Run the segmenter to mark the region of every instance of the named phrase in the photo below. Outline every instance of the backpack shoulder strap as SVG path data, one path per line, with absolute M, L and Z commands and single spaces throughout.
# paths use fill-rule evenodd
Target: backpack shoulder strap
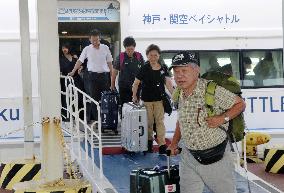
M 176 87 L 173 92 L 172 94 L 172 98 L 173 102 L 174 102 L 178 103 L 180 98 L 181 93 L 181 89 L 178 87 Z
M 211 81 L 209 82 L 208 83 L 206 88 L 205 97 L 205 105 L 207 109 L 208 115 L 208 116 L 212 116 L 216 113 L 214 113 L 213 105 L 215 104 L 215 100 L 214 95 L 215 97 L 215 92 L 217 85 L 218 84 L 212 81 Z
M 124 52 L 121 52 L 119 56 L 120 64 L 120 69 L 121 71 L 124 67 L 125 52 L 124 54 Z
M 124 66 L 125 52 L 121 52 L 119 56 L 120 62 L 120 70 L 124 69 L 125 65 Z M 136 57 L 138 61 L 140 61 L 142 57 L 141 53 L 134 51 L 136 52 L 134 52 Z
M 138 61 L 141 60 L 142 56 L 143 55 L 139 52 L 135 52 L 137 51 L 134 52 Z
M 234 76 L 230 76 L 228 79 L 228 81 L 234 82 L 235 84 L 240 85 L 240 84 Z

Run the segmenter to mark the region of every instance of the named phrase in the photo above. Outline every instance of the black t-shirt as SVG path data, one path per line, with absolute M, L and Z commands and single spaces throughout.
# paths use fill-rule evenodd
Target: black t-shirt
M 142 97 L 141 97 L 143 101 L 148 102 L 158 101 L 162 100 L 161 93 L 165 91 L 165 86 L 164 88 L 165 81 L 165 77 L 169 75 L 168 70 L 166 66 L 160 66 L 162 67 L 158 70 L 153 70 L 148 61 L 145 64 L 140 70 L 136 77 L 136 78 L 142 82 Z M 160 87 L 161 84 L 161 89 Z
M 67 76 L 68 73 L 72 71 L 74 67 L 77 60 L 76 58 L 72 57 L 72 61 L 69 61 L 65 56 L 61 56 L 63 57 L 60 57 L 59 62 L 60 60 L 60 71 L 62 74 L 63 75 Z M 77 72 L 76 73 L 77 75 Z
M 61 71 L 62 75 L 67 76 L 69 72 L 71 72 L 73 69 L 75 65 L 77 60 L 79 59 L 72 57 L 72 61 L 69 61 L 65 56 L 61 56 L 59 60 L 60 62 L 60 73 Z M 78 70 L 77 70 L 74 75 L 73 77 L 76 88 L 77 87 L 82 90 L 85 90 L 83 89 L 84 87 L 83 82 L 81 78 L 78 73 Z M 65 91 L 65 84 L 64 79 L 61 79 L 61 90 Z
M 119 85 L 119 87 L 127 88 L 131 89 L 135 78 L 138 73 L 140 69 L 144 64 L 144 60 L 141 54 L 141 58 L 139 60 L 137 59 L 136 52 L 134 53 L 133 57 L 129 57 L 124 51 L 124 54 L 123 69 L 121 69 L 120 62 L 120 56 L 117 57 L 113 65 L 114 69 L 120 71 L 118 83 Z

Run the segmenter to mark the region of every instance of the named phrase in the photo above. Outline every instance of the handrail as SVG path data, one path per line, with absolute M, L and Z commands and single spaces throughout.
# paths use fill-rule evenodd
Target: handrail
M 100 113 L 97 113 L 97 120 L 90 125 L 87 124 L 87 120 L 86 116 L 87 114 L 87 105 L 95 104 L 98 112 L 100 112 L 100 107 L 98 102 L 81 90 L 75 86 L 73 78 L 69 76 L 60 76 L 65 79 L 65 86 L 66 90 L 65 92 L 61 91 L 62 94 L 66 96 L 66 108 L 61 107 L 67 111 L 67 118 L 69 118 L 69 125 L 71 137 L 71 146 L 70 151 L 72 150 L 73 154 L 77 156 L 82 161 L 82 154 L 80 140 L 83 136 L 85 141 L 85 158 L 87 161 L 89 157 L 88 152 L 91 151 L 92 167 L 94 173 L 95 168 L 94 141 L 94 137 L 98 139 L 99 147 L 99 164 L 100 176 L 102 179 L 103 175 L 102 150 L 102 141 L 101 122 L 101 118 Z M 77 142 L 78 150 L 77 154 L 73 151 L 74 138 L 77 138 Z M 82 95 L 83 107 L 79 109 L 79 95 Z M 80 125 L 84 126 L 84 135 L 80 135 Z M 83 110 L 84 116 L 83 120 L 78 116 Z M 98 133 L 94 133 L 94 129 L 96 125 L 98 129 Z M 88 139 L 88 134 L 91 134 L 91 140 Z M 90 147 L 87 145 L 89 140 Z
M 70 106 L 69 105 L 69 99 L 68 101 L 69 97 L 67 96 L 68 92 L 67 94 L 66 90 L 69 84 L 71 84 L 75 86 L 74 80 L 73 77 L 69 76 L 60 75 L 60 79 L 64 79 L 65 92 L 61 90 L 61 94 L 65 96 L 66 107 Z M 67 113 L 66 116 L 66 117 L 64 115 L 60 115 L 63 116 L 64 118 L 69 118 L 69 113 Z M 67 110 L 68 109 L 62 106 L 60 107 L 67 112 Z

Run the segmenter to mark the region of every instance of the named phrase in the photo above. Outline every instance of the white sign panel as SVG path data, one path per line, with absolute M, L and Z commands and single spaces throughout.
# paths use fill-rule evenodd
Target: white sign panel
M 263 88 L 261 89 L 249 89 L 243 90 L 242 96 L 246 103 L 245 118 L 248 129 L 276 129 L 274 130 L 280 129 L 284 129 L 284 88 L 275 89 Z
M 242 96 L 246 103 L 246 108 L 244 114 L 246 125 L 249 130 L 269 130 L 277 133 L 284 130 L 284 88 L 263 88 L 259 89 L 242 89 Z M 170 117 L 166 115 L 164 121 L 166 129 L 166 137 L 170 138 L 173 136 L 176 124 L 177 117 L 177 113 L 175 110 Z
M 23 128 L 24 128 L 23 121 L 23 114 L 22 99 L 20 98 L 10 98 L 8 99 L 0 99 L 0 140 L 3 139 L 13 139 L 22 138 L 24 137 L 24 133 L 23 131 L 17 132 L 7 136 L 3 137 L 3 135 L 7 134 L 9 132 Z M 39 111 L 39 99 L 34 97 L 33 102 L 33 111 L 34 123 L 39 122 L 40 122 Z M 37 124 L 35 124 L 34 129 L 34 136 L 38 138 L 41 134 L 41 125 Z
M 225 31 L 232 33 L 231 29 L 235 31 L 244 30 L 249 34 L 250 31 L 255 31 L 256 29 L 269 31 L 270 35 L 276 30 L 279 36 L 281 34 L 282 16 L 282 0 L 276 0 L 271 1 L 261 0 L 240 0 L 236 1 L 228 0 L 213 0 L 215 1 L 201 0 L 198 1 L 194 0 L 144 0 L 130 0 L 129 17 L 128 15 L 130 31 L 142 30 L 146 29 L 156 31 L 177 31 L 181 30 L 194 31 L 203 31 L 213 30 L 219 32 Z
M 119 22 L 119 3 L 115 1 L 83 1 L 70 1 L 61 1 L 59 2 L 58 13 L 58 21 L 61 22 Z

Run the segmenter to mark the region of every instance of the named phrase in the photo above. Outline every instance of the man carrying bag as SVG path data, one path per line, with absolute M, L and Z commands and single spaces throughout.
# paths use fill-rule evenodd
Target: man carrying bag
M 245 107 L 245 103 L 241 98 L 220 86 L 216 87 L 214 95 L 215 102 L 213 107 L 215 114 L 214 116 L 208 116 L 205 100 L 205 96 L 207 85 L 211 81 L 199 78 L 200 69 L 196 53 L 183 51 L 173 57 L 172 62 L 172 67 L 174 70 L 174 77 L 177 85 L 181 90 L 179 97 L 178 119 L 174 136 L 171 144 L 169 148 L 173 154 L 176 154 L 177 145 L 181 139 L 184 145 L 181 153 L 180 172 L 180 184 L 181 192 L 202 193 L 205 184 L 213 193 L 236 193 L 236 187 L 233 176 L 234 168 L 231 156 L 230 148 L 227 142 L 228 141 L 226 131 L 220 128 L 228 129 L 228 124 L 229 120 L 234 118 L 243 111 Z

